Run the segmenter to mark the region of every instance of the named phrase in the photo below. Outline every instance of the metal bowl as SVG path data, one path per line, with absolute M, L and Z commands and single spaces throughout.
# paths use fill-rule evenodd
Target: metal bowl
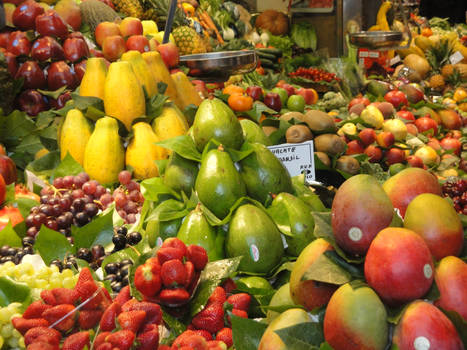
M 355 46 L 362 48 L 375 49 L 387 49 L 396 47 L 400 46 L 400 45 L 403 40 L 403 33 L 399 31 L 361 31 L 363 32 L 350 33 L 350 43 Z
M 247 50 L 243 51 L 235 51 L 213 52 L 201 54 L 185 55 L 180 57 L 180 62 L 186 65 L 190 70 L 190 75 L 195 76 L 215 76 L 217 75 L 221 78 L 235 74 L 241 74 L 253 71 L 257 65 L 257 56 L 254 50 Z

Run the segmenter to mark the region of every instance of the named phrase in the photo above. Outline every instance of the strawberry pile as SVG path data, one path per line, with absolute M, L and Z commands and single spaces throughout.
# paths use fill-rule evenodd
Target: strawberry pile
M 180 306 L 186 304 L 189 300 L 197 284 L 201 272 L 208 262 L 208 258 L 206 250 L 202 247 L 197 245 L 192 245 L 186 246 L 184 242 L 177 238 L 167 238 L 158 251 L 156 256 L 148 259 L 145 263 L 136 268 L 134 281 L 136 289 L 143 295 L 146 300 L 169 306 Z

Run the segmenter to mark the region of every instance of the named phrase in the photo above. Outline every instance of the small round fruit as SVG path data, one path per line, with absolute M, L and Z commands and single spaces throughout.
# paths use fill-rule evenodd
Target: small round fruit
M 287 101 L 287 108 L 292 111 L 303 112 L 305 107 L 305 100 L 303 96 L 301 95 L 293 95 L 289 97 Z

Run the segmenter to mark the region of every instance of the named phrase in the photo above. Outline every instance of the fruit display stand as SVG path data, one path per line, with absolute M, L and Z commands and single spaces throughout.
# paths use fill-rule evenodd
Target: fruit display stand
M 407 49 L 397 49 L 401 66 L 380 76 L 365 76 L 352 49 L 346 57 L 330 58 L 316 48 L 317 30 L 310 24 L 289 23 L 287 16 L 273 9 L 260 14 L 256 22 L 243 6 L 223 1 L 185 1 L 174 7 L 172 37 L 161 30 L 170 16 L 170 1 L 50 0 L 46 2 L 11 0 L 5 4 L 7 28 L 0 31 L 0 326 L 0 349 L 171 349 L 263 349 L 464 349 L 467 345 L 467 272 L 466 257 L 467 200 L 466 125 L 465 27 L 439 19 L 424 20 L 412 15 L 409 25 L 413 38 Z M 242 53 L 214 79 L 202 75 L 189 58 L 229 55 Z M 376 23 L 381 26 L 392 3 L 384 2 Z M 297 153 L 304 144 L 309 153 Z

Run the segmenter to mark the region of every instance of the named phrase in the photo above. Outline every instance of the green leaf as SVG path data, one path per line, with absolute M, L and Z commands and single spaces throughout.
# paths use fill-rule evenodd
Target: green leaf
M 326 342 L 325 342 L 321 344 L 319 350 L 335 350 Z
M 229 154 L 231 158 L 234 163 L 238 162 L 245 158 L 255 151 L 254 149 L 249 142 L 244 142 L 240 150 L 236 150 L 231 148 L 226 148 L 225 151 Z
M 194 143 L 192 138 L 188 135 L 183 135 L 165 140 L 155 143 L 158 145 L 165 148 L 173 151 L 182 157 L 186 159 L 193 160 L 199 162 L 201 161 L 201 154 L 197 149 Z
M 294 189 L 295 195 L 310 206 L 311 210 L 321 212 L 326 210 L 326 208 L 321 200 L 317 194 L 313 192 L 311 188 L 305 185 L 305 178 L 304 174 L 302 174 L 292 178 L 292 184 Z
M 241 257 L 234 257 L 236 258 L 225 259 L 212 262 L 209 262 L 201 273 L 199 284 L 190 306 L 190 315 L 193 316 L 203 309 L 208 299 L 216 287 L 224 280 L 232 276 L 236 272 L 241 260 Z
M 313 25 L 309 22 L 299 22 L 292 25 L 291 33 L 290 34 L 292 39 L 298 47 L 306 49 L 316 50 L 317 42 L 316 30 Z
M 404 304 L 404 305 L 397 307 L 392 308 L 386 307 L 387 311 L 387 321 L 392 324 L 397 325 L 403 314 L 405 310 L 408 306 L 410 304 Z
M 440 297 L 440 292 L 437 285 L 435 281 L 434 280 L 429 290 L 423 299 L 427 300 L 434 301 L 438 300 Z
M 25 218 L 29 215 L 29 213 L 31 208 L 39 205 L 39 202 L 38 202 L 34 200 L 33 199 L 20 197 L 21 198 L 19 198 L 15 200 L 16 204 L 17 207 L 24 219 Z
M 7 116 L 3 116 L 0 119 L 0 138 L 2 142 L 8 149 L 15 146 L 19 144 L 20 140 L 24 137 L 30 134 L 34 131 L 36 127 L 33 120 L 25 113 L 18 110 L 16 110 Z
M 245 113 L 248 117 L 254 121 L 259 124 L 263 113 L 270 114 L 276 114 L 278 113 L 274 110 L 273 110 L 268 107 L 263 103 L 256 100 L 253 104 L 252 108 Z
M 280 231 L 282 233 L 287 236 L 293 237 L 292 226 L 288 212 L 288 208 L 285 204 L 283 200 L 279 202 L 275 202 L 275 206 L 270 206 L 267 210 L 267 212 L 274 222 Z
M 50 229 L 44 226 L 42 226 L 36 238 L 34 246 L 34 250 L 39 253 L 43 260 L 47 265 L 50 265 L 50 262 L 56 259 L 63 260 L 66 256 L 75 252 L 74 248 L 70 243 L 65 236 L 58 232 Z
M 457 312 L 453 310 L 446 310 L 442 308 L 440 308 L 443 313 L 449 318 L 456 328 L 465 348 L 467 348 L 467 321 Z
M 105 247 L 109 247 L 112 243 L 113 229 L 113 214 L 111 210 L 105 214 L 97 217 L 87 224 L 81 227 L 72 226 L 72 234 L 74 242 L 75 249 L 84 248 L 90 248 L 95 245 L 99 244 Z
M 242 318 L 231 314 L 231 319 L 233 335 L 233 341 L 235 349 L 248 350 L 257 350 L 259 347 L 259 342 L 267 327 L 267 324 L 262 323 L 246 318 Z
M 60 163 L 60 151 L 52 151 L 41 157 L 29 163 L 26 169 L 39 176 L 40 175 L 50 176 L 59 165 Z
M 191 105 L 186 106 L 184 110 L 183 111 L 183 115 L 186 117 L 189 124 L 190 125 L 192 125 L 194 120 L 194 118 L 199 107 L 193 104 L 189 104 Z
M 304 322 L 286 328 L 275 330 L 275 333 L 278 334 L 288 350 L 309 350 L 313 345 L 317 347 L 324 341 L 324 337 L 322 328 L 319 323 L 309 322 Z
M 82 111 L 86 111 L 88 108 L 92 106 L 102 111 L 104 111 L 103 100 L 97 97 L 85 96 L 78 95 L 80 94 L 76 91 L 71 93 L 71 96 L 74 104 L 74 108 L 78 109 Z
M 164 323 L 167 325 L 170 330 L 170 334 L 171 338 L 175 338 L 186 330 L 186 326 L 184 324 L 168 313 L 163 309 L 163 315 L 162 313 Z
M 12 247 L 21 247 L 22 245 L 22 241 L 15 231 L 12 226 L 11 221 L 9 221 L 7 225 L 0 231 L 0 247 L 4 245 L 8 245 Z
M 15 148 L 15 153 L 26 153 L 32 155 L 33 155 L 38 151 L 44 147 L 42 144 L 38 135 L 30 134 L 23 138 L 19 145 Z
M 148 179 L 144 180 L 140 183 L 141 188 L 141 192 L 146 200 L 157 202 L 161 201 L 163 199 L 167 199 L 164 197 L 172 197 L 180 200 L 180 195 L 171 188 L 165 185 L 162 178 L 158 177 Z
M 53 112 L 49 110 L 50 111 L 45 111 L 38 114 L 36 118 L 36 125 L 37 129 L 43 129 L 47 127 L 54 121 L 56 116 Z
M 151 213 L 146 219 L 146 221 L 158 220 L 161 221 L 169 221 L 180 218 L 185 216 L 190 212 L 185 208 L 185 204 L 179 201 L 173 199 L 169 199 L 160 203 Z
M 56 168 L 53 174 L 53 178 L 63 177 L 69 175 L 76 175 L 84 171 L 83 167 L 72 157 L 70 153 L 67 152 L 67 154 Z
M 0 277 L 0 306 L 5 307 L 14 302 L 19 302 L 25 305 L 29 304 L 31 300 L 31 290 L 26 284 L 14 281 L 14 280 L 8 277 Z
M 327 251 L 323 253 L 331 260 L 349 273 L 353 278 L 360 279 L 364 279 L 363 265 L 356 266 L 347 262 L 334 251 Z
M 146 114 L 147 116 L 150 120 L 150 122 L 155 118 L 161 115 L 163 108 L 168 98 L 168 97 L 160 93 L 153 96 L 149 99 L 147 100 L 146 105 Z
M 325 255 L 321 254 L 310 267 L 306 270 L 301 278 L 302 281 L 312 280 L 330 284 L 341 285 L 347 283 L 351 281 L 351 275 L 345 270 L 335 263 Z
M 54 91 L 43 90 L 39 89 L 38 90 L 42 95 L 50 97 L 54 99 L 57 99 L 67 88 L 66 84 L 65 86 L 62 87 Z

